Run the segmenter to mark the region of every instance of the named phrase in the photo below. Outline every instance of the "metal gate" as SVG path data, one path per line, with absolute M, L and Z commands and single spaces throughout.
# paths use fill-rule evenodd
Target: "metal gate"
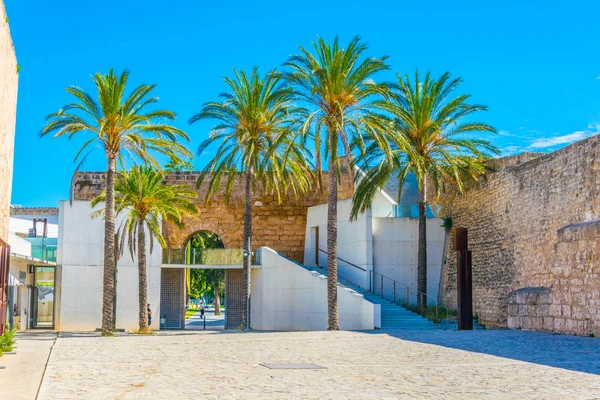
M 161 287 L 160 310 L 160 329 L 183 329 L 184 313 L 183 315 L 184 305 L 184 281 L 185 275 L 183 269 L 165 269 L 161 269 Z
M 8 289 L 10 254 L 10 246 L 0 239 L 0 335 L 4 333 L 6 327 L 8 308 Z
M 225 329 L 240 329 L 242 324 L 243 298 L 243 270 L 236 269 L 236 270 L 231 269 L 226 271 L 225 282 L 225 291 L 227 298 L 225 306 Z

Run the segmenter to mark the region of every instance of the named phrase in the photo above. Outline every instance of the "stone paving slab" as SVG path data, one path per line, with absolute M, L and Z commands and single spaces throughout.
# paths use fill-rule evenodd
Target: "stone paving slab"
M 18 332 L 16 336 L 16 354 L 12 355 L 6 354 L 0 358 L 0 365 L 5 366 L 6 369 L 0 370 L 0 399 L 5 400 L 31 400 L 35 399 L 41 382 L 49 355 L 56 338 L 56 332 L 52 331 L 30 331 L 26 332 Z
M 409 332 L 346 332 L 238 333 L 214 332 L 163 332 L 150 336 L 122 335 L 112 338 L 102 338 L 95 334 L 61 334 L 53 350 L 38 399 L 235 399 L 404 399 L 463 398 L 476 399 L 561 399 L 572 398 L 589 399 L 600 398 L 600 339 L 564 336 L 522 331 L 481 331 L 463 332 L 447 331 Z M 319 370 L 296 369 L 268 370 L 262 364 L 314 363 L 327 368 Z

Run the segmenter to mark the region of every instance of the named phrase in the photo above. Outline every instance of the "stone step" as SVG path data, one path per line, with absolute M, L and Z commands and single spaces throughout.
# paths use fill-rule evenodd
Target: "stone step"
M 363 296 L 364 299 L 374 304 L 380 305 L 381 311 L 381 319 L 382 329 L 397 330 L 425 330 L 440 329 L 444 326 L 437 325 L 425 318 L 387 299 L 369 291 L 356 284 L 338 276 L 338 284 Z M 311 267 L 304 267 L 308 270 L 327 276 L 327 271 L 319 268 Z
M 391 319 L 393 320 L 388 319 L 384 320 L 382 318 L 382 324 L 388 323 L 393 324 L 418 324 L 429 325 L 433 325 L 435 324 L 431 321 L 427 320 L 414 320 L 408 319 L 404 320 L 400 319 Z

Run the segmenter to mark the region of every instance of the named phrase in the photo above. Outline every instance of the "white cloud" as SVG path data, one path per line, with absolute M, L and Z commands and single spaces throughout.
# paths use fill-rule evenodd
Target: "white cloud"
M 560 136 L 557 136 L 549 138 L 540 138 L 533 141 L 529 147 L 535 149 L 540 149 L 552 147 L 565 144 L 569 144 L 586 138 L 594 135 L 599 132 L 585 131 L 577 131 L 572 133 Z
M 523 149 L 521 146 L 508 146 L 503 149 L 503 153 L 504 153 L 507 155 L 512 155 L 520 152 L 524 150 Z
M 512 136 L 509 131 L 503 130 L 499 130 L 498 133 L 498 135 L 503 136 Z

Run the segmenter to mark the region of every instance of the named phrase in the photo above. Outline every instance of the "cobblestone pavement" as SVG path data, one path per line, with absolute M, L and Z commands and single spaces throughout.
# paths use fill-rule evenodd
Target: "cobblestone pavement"
M 369 333 L 345 332 L 242 333 L 206 332 L 164 332 L 149 336 L 124 335 L 113 338 L 102 338 L 94 334 L 62 334 L 54 347 L 38 399 L 220 399 L 226 398 L 263 399 L 395 399 L 399 398 L 516 399 L 600 399 L 600 339 L 566 336 L 520 331 L 474 331 L 388 332 L 378 331 Z M 314 363 L 327 368 L 319 370 L 286 370 L 266 369 L 260 363 Z

